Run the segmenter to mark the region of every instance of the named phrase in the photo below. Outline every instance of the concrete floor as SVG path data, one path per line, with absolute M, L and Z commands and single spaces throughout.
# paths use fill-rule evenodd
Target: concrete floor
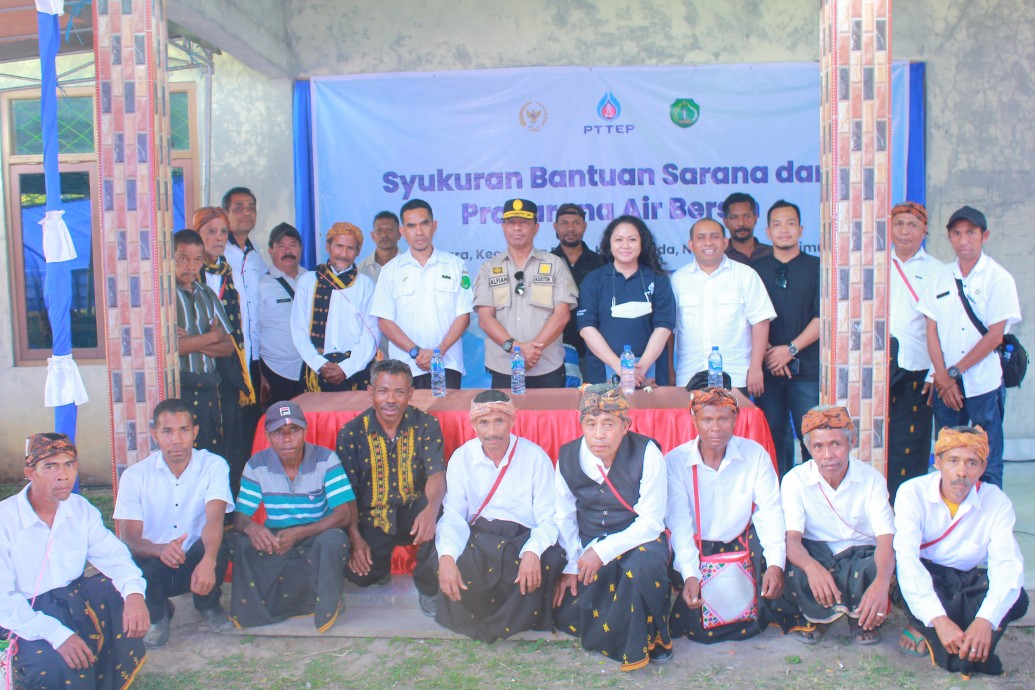
M 1016 520 L 1014 533 L 1024 557 L 1025 567 L 1025 584 L 1028 591 L 1035 589 L 1035 460 L 1024 462 L 1006 462 L 1004 470 L 1004 488 L 1014 505 Z

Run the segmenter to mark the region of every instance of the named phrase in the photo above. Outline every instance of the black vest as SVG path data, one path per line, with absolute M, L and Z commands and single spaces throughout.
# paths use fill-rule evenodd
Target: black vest
M 624 531 L 636 519 L 636 514 L 622 506 L 605 481 L 599 484 L 588 477 L 581 469 L 579 454 L 582 437 L 561 446 L 558 458 L 558 469 L 576 500 L 576 513 L 582 543 Z M 639 487 L 642 476 L 644 453 L 648 443 L 657 443 L 648 437 L 631 431 L 623 438 L 608 474 L 610 481 L 628 504 L 634 507 L 639 499 Z

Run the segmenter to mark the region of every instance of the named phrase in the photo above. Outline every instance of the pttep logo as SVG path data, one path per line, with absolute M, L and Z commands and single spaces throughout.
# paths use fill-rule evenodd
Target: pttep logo
M 599 118 L 609 123 L 618 119 L 621 114 L 621 102 L 608 90 L 599 101 L 596 110 Z M 623 125 L 612 124 L 600 125 L 591 125 L 583 125 L 583 134 L 626 134 L 632 132 L 635 128 L 633 124 Z

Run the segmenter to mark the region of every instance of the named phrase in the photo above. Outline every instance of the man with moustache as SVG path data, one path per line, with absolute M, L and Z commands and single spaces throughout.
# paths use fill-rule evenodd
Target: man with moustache
M 693 261 L 674 272 L 671 282 L 677 305 L 676 342 L 676 385 L 686 386 L 696 374 L 707 371 L 709 355 L 713 346 L 718 346 L 723 359 L 723 371 L 730 376 L 732 386 L 752 396 L 762 395 L 764 388 L 763 362 L 769 337 L 769 322 L 777 316 L 760 277 L 751 268 L 731 260 L 724 254 L 727 244 L 724 227 L 712 219 L 701 219 L 691 227 L 688 245 L 694 256 Z
M 373 228 L 369 235 L 375 246 L 375 250 L 358 264 L 358 271 L 370 277 L 376 284 L 383 267 L 398 255 L 398 245 L 400 237 L 400 224 L 399 217 L 391 211 L 385 210 L 378 213 L 373 220 Z
M 194 441 L 194 447 L 222 455 L 224 451 L 224 432 L 218 359 L 236 357 L 234 343 L 230 335 L 232 327 L 217 294 L 209 287 L 199 281 L 199 272 L 204 262 L 204 242 L 195 230 L 185 229 L 174 233 L 174 267 L 176 283 L 177 344 L 179 357 L 181 396 L 192 412 L 198 428 Z M 235 359 L 230 361 L 231 366 L 240 361 Z
M 803 229 L 800 222 L 800 208 L 780 199 L 767 212 L 767 235 L 773 244 L 769 254 L 752 262 L 751 266 L 761 279 L 778 316 L 770 322 L 768 342 L 764 360 L 764 393 L 756 399 L 756 404 L 763 410 L 770 428 L 777 453 L 778 470 L 781 477 L 792 469 L 794 458 L 794 428 L 800 443 L 803 463 L 809 459 L 808 451 L 804 444 L 798 421 L 819 402 L 820 259 L 800 251 L 799 242 Z
M 488 643 L 525 630 L 553 630 L 551 598 L 565 562 L 564 554 L 556 544 L 558 534 L 555 520 L 554 467 L 548 455 L 538 446 L 512 433 L 517 411 L 510 397 L 501 391 L 487 390 L 475 395 L 468 415 L 477 437 L 458 447 L 448 462 L 446 478 L 447 489 L 436 531 L 440 592 L 436 620 L 444 627 Z
M 603 265 L 602 257 L 587 246 L 583 239 L 587 227 L 585 210 L 579 205 L 572 203 L 564 203 L 558 207 L 553 225 L 559 244 L 550 252 L 565 260 L 577 288 L 581 287 L 582 281 L 590 272 Z M 575 348 L 580 360 L 580 367 L 584 369 L 584 360 L 586 353 L 586 345 L 579 333 L 576 320 L 573 314 L 563 332 L 562 342 Z
M 207 451 L 193 449 L 192 445 L 198 430 L 189 406 L 178 398 L 169 398 L 159 403 L 153 410 L 151 436 L 159 449 L 146 458 L 128 467 L 121 476 L 113 516 L 119 526 L 119 537 L 127 546 L 147 582 L 146 602 L 152 625 L 143 639 L 148 648 L 159 648 L 167 642 L 174 610 L 170 597 L 192 592 L 194 606 L 210 629 L 215 633 L 227 629 L 230 623 L 219 601 L 228 561 L 222 546 L 225 515 L 234 511 L 234 503 L 230 490 L 228 465 L 223 458 Z
M 144 637 L 150 622 L 144 596 L 146 583 L 125 545 L 104 526 L 100 512 L 73 489 L 78 471 L 77 449 L 64 434 L 40 433 L 27 438 L 23 474 L 29 482 L 25 489 L 0 502 L 0 626 L 10 632 L 11 647 L 3 654 L 9 661 L 7 682 L 19 688 L 72 688 L 78 690 L 130 687 L 145 659 Z M 87 576 L 84 571 L 88 561 L 99 573 Z
M 266 399 L 272 401 L 289 400 L 305 391 L 301 376 L 303 361 L 294 345 L 291 333 L 291 315 L 297 280 L 307 270 L 299 265 L 301 254 L 301 236 L 295 228 L 287 223 L 281 223 L 271 230 L 269 238 L 269 251 L 272 264 L 268 274 L 261 277 L 259 295 L 259 341 L 260 361 L 263 377 L 268 387 Z
M 375 357 L 380 337 L 377 320 L 370 312 L 375 283 L 367 276 L 359 273 L 354 263 L 363 241 L 362 231 L 352 223 L 338 222 L 333 224 L 326 234 L 328 261 L 298 278 L 291 316 L 291 333 L 294 344 L 304 363 L 303 378 L 307 392 L 353 391 L 366 389 L 369 380 L 368 366 Z
M 887 442 L 887 483 L 890 496 L 893 503 L 899 486 L 908 479 L 928 474 L 932 437 L 933 410 L 928 403 L 931 384 L 925 380 L 932 365 L 926 342 L 927 319 L 920 310 L 920 300 L 945 265 L 924 251 L 923 242 L 927 234 L 927 213 L 925 207 L 912 201 L 895 205 L 891 212 L 890 233 L 892 241 L 891 269 L 889 273 L 890 305 L 889 331 L 891 336 L 889 356 L 889 400 Z
M 758 217 L 759 207 L 757 202 L 751 195 L 741 192 L 736 192 L 729 195 L 722 203 L 723 223 L 729 233 L 730 241 L 725 253 L 731 260 L 744 264 L 749 264 L 772 253 L 774 247 L 760 242 L 755 236 L 754 232 Z
M 412 199 L 401 206 L 402 230 L 409 247 L 408 251 L 398 256 L 382 268 L 371 305 L 371 315 L 378 318 L 380 330 L 390 342 L 388 351 L 391 358 L 410 363 L 414 389 L 431 389 L 431 360 L 436 347 L 444 360 L 446 388 L 459 389 L 465 369 L 461 337 L 469 324 L 472 307 L 471 281 L 464 262 L 456 255 L 434 248 L 433 240 L 437 227 L 430 205 L 422 199 Z
M 410 366 L 400 361 L 389 359 L 371 364 L 369 388 L 373 407 L 342 426 L 337 437 L 337 452 L 357 496 L 358 520 L 348 528 L 352 552 L 345 574 L 348 580 L 361 587 L 386 584 L 390 579 L 392 550 L 398 545 L 415 545 L 419 547 L 413 576 L 422 613 L 435 616 L 438 583 L 435 571 L 434 541 L 437 521 L 445 490 L 444 441 L 439 423 L 433 416 L 409 404 L 414 391 Z
M 1016 515 L 1010 499 L 995 485 L 981 481 L 990 447 L 988 437 L 980 427 L 943 427 L 934 446 L 938 472 L 907 481 L 900 487 L 895 508 L 895 547 L 899 589 L 906 604 L 910 623 L 899 643 L 905 652 L 932 658 L 939 666 L 968 678 L 973 672 L 1002 675 L 1004 666 L 994 651 L 1008 624 L 1025 615 L 1029 601 L 1024 589 L 1024 563 L 1014 532 Z

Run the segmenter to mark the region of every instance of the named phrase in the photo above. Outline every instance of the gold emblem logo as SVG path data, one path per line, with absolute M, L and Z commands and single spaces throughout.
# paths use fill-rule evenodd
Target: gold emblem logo
M 542 103 L 535 101 L 528 101 L 522 105 L 519 111 L 519 122 L 522 128 L 530 132 L 538 132 L 546 125 L 548 118 L 548 113 L 546 108 Z

